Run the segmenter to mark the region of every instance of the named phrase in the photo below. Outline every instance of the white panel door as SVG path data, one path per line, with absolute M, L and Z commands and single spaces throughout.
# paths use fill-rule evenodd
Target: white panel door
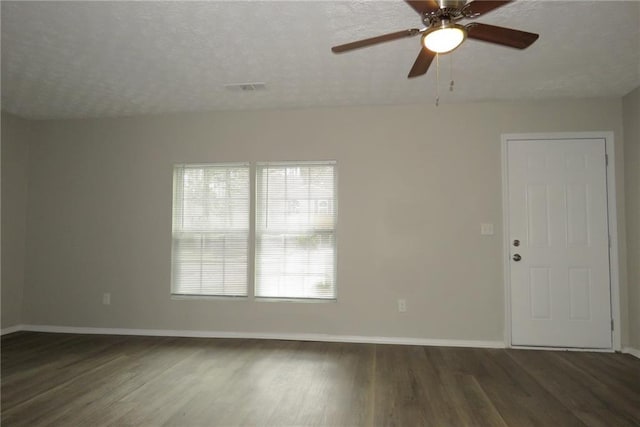
M 606 168 L 604 139 L 564 140 L 511 140 L 507 142 L 510 253 L 511 319 L 512 345 L 590 348 L 612 348 L 611 320 Z

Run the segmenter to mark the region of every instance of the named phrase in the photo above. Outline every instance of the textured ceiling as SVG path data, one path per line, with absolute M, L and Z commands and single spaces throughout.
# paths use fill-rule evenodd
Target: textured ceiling
M 105 2 L 1 2 L 2 109 L 26 118 L 59 118 L 119 116 L 171 112 L 353 105 L 432 103 L 436 92 L 436 66 L 432 66 L 427 75 L 409 80 L 405 78 L 420 48 L 418 36 L 338 55 L 331 53 L 330 46 L 408 28 L 422 27 L 419 16 L 401 0 L 393 1 L 345 1 Z M 620 97 L 640 85 L 640 1 L 537 1 L 519 0 L 483 16 L 478 22 L 511 27 L 541 34 L 538 41 L 524 51 L 468 40 L 452 54 L 440 57 L 440 103 L 475 101 L 589 97 Z M 225 84 L 264 81 L 267 89 L 250 92 L 227 90 Z M 451 70 L 456 83 L 454 92 L 447 91 Z

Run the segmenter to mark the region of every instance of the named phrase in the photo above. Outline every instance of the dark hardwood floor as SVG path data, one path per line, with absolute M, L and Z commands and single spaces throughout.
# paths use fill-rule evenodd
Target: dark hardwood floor
M 640 426 L 640 360 L 621 354 L 454 348 L 237 339 L 204 339 L 54 334 L 20 332 L 2 337 L 1 421 L 3 426 L 400 426 Z

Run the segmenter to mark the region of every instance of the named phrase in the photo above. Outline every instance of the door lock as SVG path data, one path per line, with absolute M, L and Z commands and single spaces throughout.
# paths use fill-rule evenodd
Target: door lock
M 520 240 L 516 239 L 513 242 L 513 246 L 515 247 L 519 247 L 520 245 Z

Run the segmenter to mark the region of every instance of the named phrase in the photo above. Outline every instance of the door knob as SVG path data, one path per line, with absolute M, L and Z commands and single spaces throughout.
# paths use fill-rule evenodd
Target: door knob
M 516 253 L 517 254 L 514 254 L 512 259 L 517 262 L 521 260 L 522 259 L 521 255 Z

